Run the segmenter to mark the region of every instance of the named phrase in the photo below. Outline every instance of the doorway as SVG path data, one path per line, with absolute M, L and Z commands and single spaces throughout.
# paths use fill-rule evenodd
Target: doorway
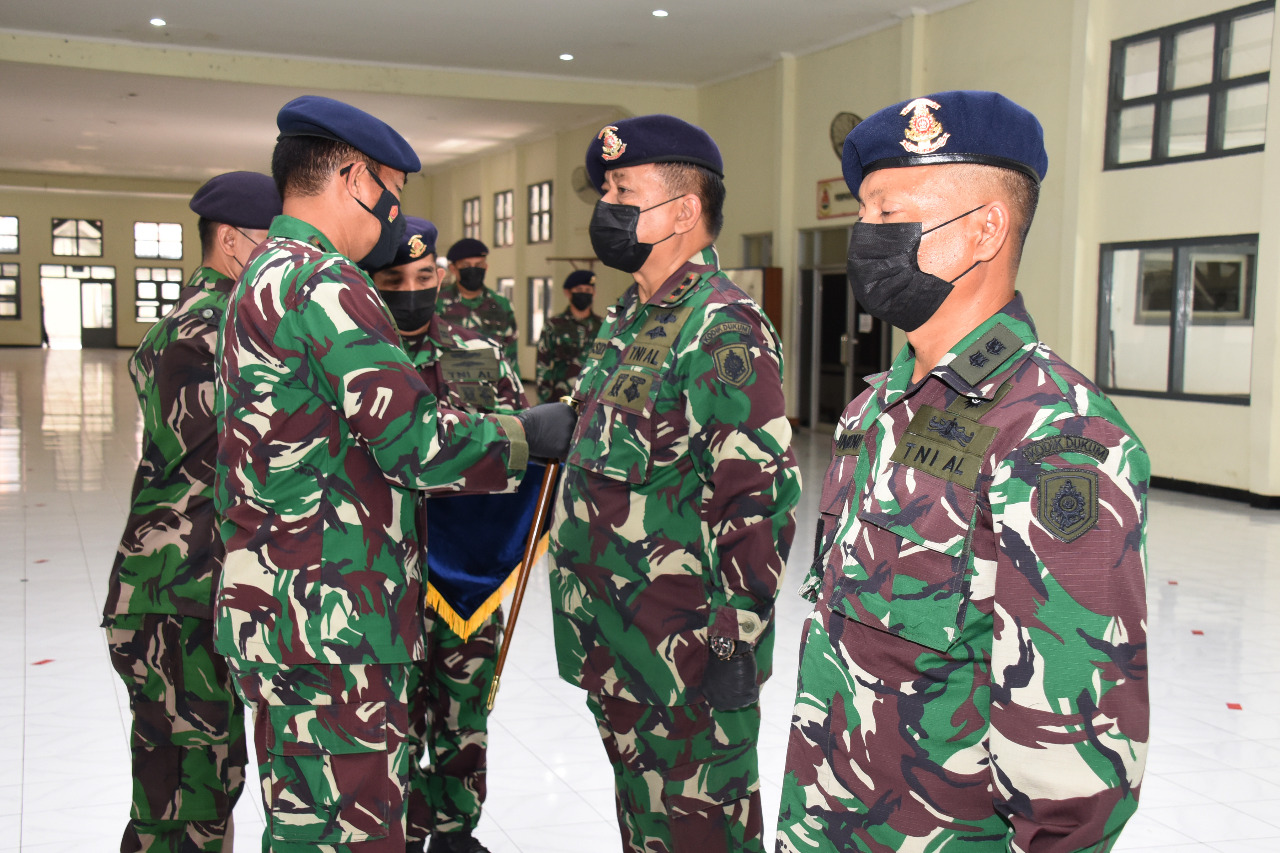
M 848 284 L 845 261 L 849 236 L 849 227 L 803 230 L 800 236 L 800 336 L 802 363 L 800 412 L 802 423 L 811 428 L 833 427 L 843 410 L 866 386 L 864 377 L 886 370 L 890 363 L 890 331 L 887 325 L 866 313 L 853 298 Z
M 110 266 L 86 266 L 43 264 L 40 270 L 42 323 L 45 338 L 51 349 L 116 348 L 115 290 L 115 268 Z

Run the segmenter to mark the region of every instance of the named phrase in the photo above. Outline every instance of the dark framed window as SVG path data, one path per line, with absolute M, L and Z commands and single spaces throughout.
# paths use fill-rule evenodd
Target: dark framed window
M 532 244 L 550 242 L 552 238 L 552 181 L 546 181 L 528 185 L 529 213 L 528 242 Z
M 146 222 L 134 222 L 135 257 L 141 259 L 181 260 L 183 256 L 183 238 L 182 225 L 178 223 Z
M 16 263 L 0 263 L 0 320 L 21 319 L 21 308 L 20 297 L 21 293 L 20 276 L 20 265 Z
M 478 196 L 463 200 L 462 204 L 463 238 L 481 239 L 481 200 Z
M 514 245 L 514 190 L 507 190 L 494 194 L 494 244 L 497 248 Z
M 168 313 L 177 302 L 184 279 L 182 268 L 156 267 L 136 267 L 135 272 L 135 321 L 139 323 L 153 323 Z
M 507 299 L 513 306 L 515 301 L 515 295 L 516 279 L 513 277 L 499 277 L 496 282 L 495 291 Z
M 99 257 L 103 256 L 103 220 L 66 219 L 54 218 L 52 222 L 52 252 L 53 256 Z
M 1110 169 L 1204 159 L 1263 150 L 1265 139 L 1274 0 L 1268 0 L 1113 41 L 1104 166 Z
M 19 221 L 17 216 L 0 216 L 0 254 L 17 254 L 19 250 Z
M 1097 370 L 1099 385 L 1110 392 L 1245 404 L 1249 402 L 1258 237 L 1247 235 L 1109 244 L 1101 246 Z
M 536 345 L 541 335 L 543 326 L 550 314 L 550 310 L 554 280 L 549 277 L 528 277 L 529 294 L 528 335 L 528 342 L 532 345 Z

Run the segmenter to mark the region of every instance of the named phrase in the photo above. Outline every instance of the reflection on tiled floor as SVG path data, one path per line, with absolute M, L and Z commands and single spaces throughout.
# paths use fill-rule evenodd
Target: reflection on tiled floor
M 139 419 L 122 352 L 0 349 L 0 641 L 6 650 L 0 661 L 0 851 L 104 851 L 116 848 L 128 809 L 127 706 L 122 686 L 109 665 L 98 616 L 137 458 Z M 1117 850 L 1280 852 L 1280 615 L 1280 514 L 1251 510 L 1242 505 L 1156 491 L 1150 501 L 1152 746 L 1142 805 Z M 492 721 L 488 802 L 478 835 L 496 853 L 594 853 L 618 849 L 609 768 L 581 692 L 555 676 L 545 565 L 531 582 Z M 776 676 L 764 689 L 761 764 L 767 825 L 776 813 L 801 622 L 807 607 L 793 592 L 811 550 L 814 495 L 829 452 L 828 437 L 801 431 L 795 444 L 807 482 L 793 558 L 780 600 Z M 248 787 L 235 812 L 237 850 L 257 850 L 263 819 L 256 787 Z

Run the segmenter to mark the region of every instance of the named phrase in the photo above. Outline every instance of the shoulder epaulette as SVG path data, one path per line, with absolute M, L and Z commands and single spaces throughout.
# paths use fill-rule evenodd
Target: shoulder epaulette
M 976 386 L 1000 368 L 1011 356 L 1022 348 L 1024 342 L 1001 322 L 997 324 L 954 358 L 949 365 L 960 378 L 972 386 Z

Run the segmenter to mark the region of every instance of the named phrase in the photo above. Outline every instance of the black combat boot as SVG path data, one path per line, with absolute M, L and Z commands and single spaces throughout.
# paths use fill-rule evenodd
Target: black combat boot
M 490 853 L 487 847 L 473 837 L 469 831 L 465 830 L 457 833 L 433 833 L 428 844 L 426 853 Z

